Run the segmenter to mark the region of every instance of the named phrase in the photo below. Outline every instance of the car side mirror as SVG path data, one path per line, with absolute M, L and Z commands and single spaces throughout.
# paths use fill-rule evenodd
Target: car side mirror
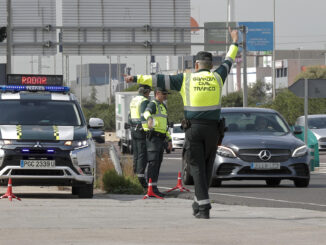
M 98 118 L 90 118 L 89 121 L 89 127 L 92 128 L 100 128 L 104 126 L 104 123 L 102 119 Z
M 302 134 L 302 130 L 300 126 L 294 126 L 294 128 L 293 133 L 296 134 Z

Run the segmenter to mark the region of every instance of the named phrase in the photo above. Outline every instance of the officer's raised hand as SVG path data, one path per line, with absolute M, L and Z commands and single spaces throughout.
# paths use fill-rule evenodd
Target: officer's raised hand
M 129 83 L 133 82 L 134 77 L 129 75 L 124 77 L 125 82 Z
M 238 41 L 238 30 L 234 29 L 235 30 L 231 30 L 231 27 L 229 27 L 229 32 L 232 39 L 233 43 L 237 43 Z

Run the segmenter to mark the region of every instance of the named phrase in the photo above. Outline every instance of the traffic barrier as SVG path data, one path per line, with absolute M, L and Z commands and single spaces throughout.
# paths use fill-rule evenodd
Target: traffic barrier
M 179 189 L 182 193 L 184 190 L 189 192 L 189 190 L 182 185 L 182 182 L 181 173 L 179 170 L 178 175 L 177 185 L 173 188 L 167 191 L 167 193 L 177 189 Z
M 157 195 L 153 192 L 152 183 L 151 177 L 150 179 L 149 177 L 148 188 L 147 194 L 142 198 L 145 199 L 149 197 L 155 197 L 160 199 L 164 199 L 164 198 Z
M 8 181 L 8 186 L 7 191 L 4 195 L 0 197 L 1 199 L 6 198 L 8 198 L 11 202 L 13 197 L 14 198 L 15 198 L 20 201 L 22 200 L 20 198 L 15 196 L 12 192 L 12 181 L 10 177 Z

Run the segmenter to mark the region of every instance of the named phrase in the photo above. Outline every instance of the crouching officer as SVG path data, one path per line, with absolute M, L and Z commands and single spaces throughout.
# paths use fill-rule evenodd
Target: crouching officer
M 233 41 L 222 65 L 212 72 L 212 57 L 211 53 L 205 52 L 199 52 L 196 56 L 195 73 L 183 73 L 175 75 L 147 75 L 129 76 L 125 77 L 125 82 L 135 82 L 146 85 L 179 91 L 182 97 L 184 105 L 184 111 L 186 122 L 186 138 L 185 143 L 187 158 L 190 165 L 190 171 L 194 179 L 195 189 L 195 196 L 193 206 L 193 213 L 196 218 L 209 218 L 209 211 L 211 208 L 208 191 L 212 175 L 213 166 L 215 159 L 219 134 L 218 132 L 221 124 L 219 122 L 221 105 L 222 87 L 238 51 L 238 31 L 229 29 L 229 32 Z
M 147 187 L 147 183 L 145 177 L 145 171 L 147 164 L 147 158 L 146 135 L 146 131 L 148 131 L 147 121 L 144 118 L 143 114 L 149 102 L 149 95 L 151 91 L 151 87 L 146 85 L 140 85 L 138 91 L 139 95 L 133 98 L 130 103 L 130 116 L 129 123 L 131 126 L 131 131 L 133 151 L 133 163 L 134 173 L 136 173 L 139 181 L 145 190 Z
M 167 90 L 160 88 L 156 88 L 154 92 L 155 99 L 150 102 L 147 107 L 144 113 L 144 117 L 147 121 L 149 130 L 147 133 L 147 152 L 148 162 L 147 177 L 152 179 L 153 192 L 159 196 L 163 197 L 165 195 L 158 191 L 157 185 L 159 174 L 160 169 L 163 158 L 164 147 L 165 139 L 168 138 L 168 149 L 171 150 L 172 148 L 171 138 L 168 131 L 167 122 L 167 109 L 163 101 L 166 100 L 168 92 Z

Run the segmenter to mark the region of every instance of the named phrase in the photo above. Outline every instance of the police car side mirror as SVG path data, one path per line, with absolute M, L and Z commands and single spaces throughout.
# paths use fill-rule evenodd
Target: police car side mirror
M 92 128 L 100 128 L 104 126 L 104 123 L 102 119 L 98 118 L 90 118 L 89 121 L 89 127 Z

